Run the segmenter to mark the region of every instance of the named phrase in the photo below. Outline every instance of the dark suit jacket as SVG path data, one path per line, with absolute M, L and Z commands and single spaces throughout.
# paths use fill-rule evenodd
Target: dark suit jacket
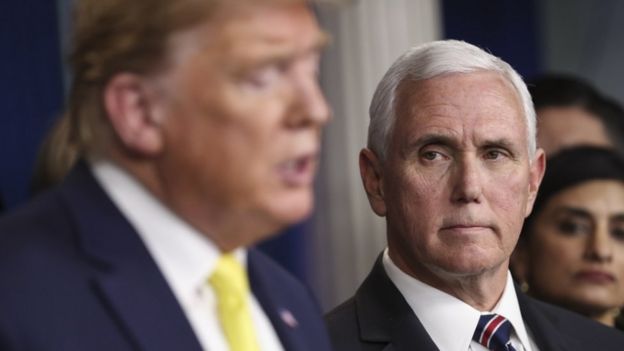
M 173 350 L 192 351 L 201 349 L 199 343 L 167 283 L 135 231 L 99 186 L 84 163 L 80 163 L 62 185 L 0 221 L 0 350 L 7 351 L 78 351 Z M 285 350 L 330 350 L 329 340 L 320 312 L 307 290 L 286 272 L 258 251 L 249 249 L 248 268 L 253 292 L 271 321 Z M 282 313 L 288 310 L 297 321 L 296 326 L 283 320 Z
M 333 310 L 326 317 L 332 341 L 335 349 L 352 351 L 393 350 L 397 351 L 434 350 L 438 349 L 404 298 L 386 274 L 380 257 L 375 264 L 372 271 L 357 291 L 355 296 Z M 540 351 L 553 351 L 624 350 L 624 333 L 611 328 L 604 327 L 598 323 L 575 314 L 530 298 L 517 290 L 518 299 L 523 319 Z

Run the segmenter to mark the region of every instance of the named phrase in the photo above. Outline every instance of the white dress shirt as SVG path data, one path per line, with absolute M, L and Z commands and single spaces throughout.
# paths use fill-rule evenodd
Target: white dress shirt
M 134 178 L 122 169 L 111 162 L 103 160 L 90 161 L 95 178 L 140 236 L 165 278 L 192 327 L 203 349 L 211 351 L 228 351 L 227 342 L 221 330 L 218 318 L 215 294 L 207 280 L 212 273 L 221 254 L 215 244 L 180 218 L 157 199 Z M 281 351 L 283 348 L 271 323 L 254 296 L 249 294 L 249 305 L 261 351 Z M 246 267 L 246 250 L 241 248 L 234 251 L 235 257 Z
M 513 327 L 511 338 L 511 343 L 517 351 L 538 351 L 524 324 L 520 310 L 511 275 L 508 273 L 506 286 L 502 296 L 493 310 L 480 312 L 457 298 L 423 283 L 400 270 L 390 258 L 386 249 L 383 255 L 383 263 L 386 273 L 405 299 L 416 315 L 429 335 L 440 350 L 445 351 L 487 351 L 487 349 L 472 339 L 481 314 L 494 313 L 500 314 L 509 320 Z

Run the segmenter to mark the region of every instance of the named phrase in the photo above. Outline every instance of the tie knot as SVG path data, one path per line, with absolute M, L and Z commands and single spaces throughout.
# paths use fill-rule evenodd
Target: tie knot
M 219 259 L 212 275 L 210 276 L 209 281 L 213 288 L 222 292 L 227 292 L 226 295 L 245 296 L 249 290 L 249 285 L 246 271 L 237 259 L 231 254 L 224 254 Z
M 497 351 L 515 351 L 515 349 L 510 342 L 510 338 L 512 327 L 510 322 L 503 316 L 496 314 L 483 314 L 480 318 L 472 339 L 490 350 Z

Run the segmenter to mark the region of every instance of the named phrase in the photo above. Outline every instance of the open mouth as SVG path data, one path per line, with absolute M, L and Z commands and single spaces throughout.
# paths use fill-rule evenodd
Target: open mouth
M 317 158 L 316 153 L 312 153 L 286 161 L 278 165 L 278 172 L 282 181 L 288 185 L 297 187 L 302 186 L 307 186 L 311 185 L 314 179 Z

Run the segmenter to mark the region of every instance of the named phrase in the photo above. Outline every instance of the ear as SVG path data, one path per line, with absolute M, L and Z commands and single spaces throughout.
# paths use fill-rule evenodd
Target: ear
M 530 165 L 528 196 L 528 200 L 526 206 L 525 213 L 525 217 L 530 214 L 537 195 L 538 190 L 544 175 L 546 164 L 546 158 L 543 150 L 540 148 L 535 152 L 535 157 L 533 161 Z
M 381 163 L 376 154 L 371 149 L 363 148 L 359 155 L 359 164 L 362 181 L 372 209 L 378 216 L 386 216 L 386 208 L 383 185 L 383 177 Z
M 152 111 L 154 94 L 150 94 L 149 83 L 142 77 L 136 74 L 128 73 L 119 73 L 112 77 L 106 85 L 103 92 L 104 104 L 107 116 L 117 137 L 126 148 L 132 152 L 145 156 L 152 156 L 160 152 L 163 146 L 163 139 L 160 122 Z

